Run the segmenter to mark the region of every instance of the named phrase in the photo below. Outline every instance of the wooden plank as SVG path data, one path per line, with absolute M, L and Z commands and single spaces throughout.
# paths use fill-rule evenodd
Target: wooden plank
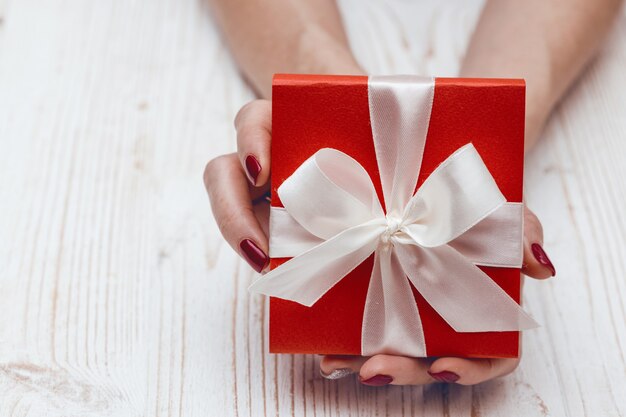
M 200 176 L 207 159 L 234 149 L 233 117 L 240 106 L 254 96 L 241 79 L 202 2 L 172 0 L 87 2 L 75 0 L 0 0 L 0 416 L 356 416 L 626 416 L 626 252 L 626 224 L 620 208 L 626 206 L 626 121 L 621 114 L 626 102 L 626 18 L 623 14 L 610 41 L 554 114 L 540 144 L 527 159 L 527 201 L 545 223 L 546 246 L 560 274 L 548 282 L 526 281 L 526 308 L 544 325 L 524 337 L 524 359 L 515 374 L 476 387 L 448 386 L 369 388 L 350 378 L 330 382 L 319 377 L 316 355 L 267 355 L 265 300 L 246 292 L 253 273 L 222 240 L 210 215 Z M 482 2 L 388 2 L 344 0 L 340 1 L 352 44 L 361 63 L 372 72 L 411 72 L 454 76 Z

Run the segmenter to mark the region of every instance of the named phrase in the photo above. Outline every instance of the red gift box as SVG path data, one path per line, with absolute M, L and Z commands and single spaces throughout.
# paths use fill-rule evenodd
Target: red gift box
M 303 162 L 321 148 L 334 148 L 351 156 L 368 171 L 381 201 L 383 197 L 372 135 L 368 98 L 368 77 L 359 76 L 275 75 L 273 84 L 272 117 L 271 206 L 282 207 L 276 190 Z M 459 148 L 471 141 L 476 148 L 507 201 L 522 202 L 525 93 L 525 81 L 514 79 L 482 79 L 436 78 L 432 110 L 417 189 L 439 164 Z M 270 298 L 269 344 L 271 353 L 304 353 L 360 355 L 363 312 L 374 256 L 372 255 L 333 287 L 311 307 L 274 297 Z M 422 322 L 428 356 L 495 357 L 517 357 L 519 353 L 519 331 L 464 333 L 455 332 L 412 286 Z M 520 303 L 520 272 L 518 268 L 479 267 L 514 300 Z M 289 259 L 271 258 L 271 270 Z

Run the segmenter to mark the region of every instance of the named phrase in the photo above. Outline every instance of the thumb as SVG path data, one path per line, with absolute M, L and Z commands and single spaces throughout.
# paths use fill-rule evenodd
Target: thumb
M 556 271 L 554 266 L 543 248 L 543 231 L 541 223 L 535 214 L 527 208 L 525 208 L 524 217 L 524 248 L 522 272 L 528 276 L 539 279 L 543 279 L 551 277 L 555 275 Z

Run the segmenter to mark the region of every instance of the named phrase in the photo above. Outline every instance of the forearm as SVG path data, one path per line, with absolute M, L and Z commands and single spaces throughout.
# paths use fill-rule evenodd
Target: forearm
M 296 2 L 285 0 L 264 1 L 260 0 L 210 0 L 215 18 L 229 46 L 243 73 L 258 93 L 265 98 L 270 98 L 272 75 L 277 72 L 292 73 L 317 73 L 356 74 L 363 73 L 350 50 L 335 0 L 300 0 Z
M 518 77 L 526 79 L 527 87 L 526 149 L 532 147 L 552 109 L 592 56 L 600 42 L 606 35 L 621 4 L 621 0 L 524 0 L 488 0 L 480 18 L 475 32 L 470 42 L 461 70 L 461 77 Z

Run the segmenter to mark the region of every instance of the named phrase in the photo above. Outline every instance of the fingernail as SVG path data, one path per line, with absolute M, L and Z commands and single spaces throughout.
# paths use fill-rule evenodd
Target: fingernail
M 325 374 L 320 368 L 320 373 L 322 377 L 332 380 L 339 379 L 343 378 L 355 372 L 351 369 L 349 368 L 342 368 L 340 369 L 335 369 L 331 372 L 329 374 Z
M 448 371 L 444 371 L 436 373 L 431 373 L 433 372 L 428 371 L 428 374 L 439 382 L 452 383 L 456 382 L 460 377 L 460 376 L 453 372 Z
M 256 185 L 257 178 L 260 173 L 262 168 L 256 157 L 252 155 L 248 155 L 245 160 L 245 165 L 249 180 L 253 184 L 251 185 Z
M 540 244 L 534 243 L 531 246 L 532 252 L 537 261 L 542 265 L 546 267 L 551 271 L 551 275 L 555 277 L 556 271 L 554 266 Z
M 255 271 L 260 272 L 266 267 L 269 261 L 268 257 L 252 240 L 248 239 L 243 239 L 240 243 L 241 254 L 248 263 L 252 266 Z
M 390 384 L 393 380 L 394 379 L 390 376 L 386 375 L 374 375 L 376 376 L 370 378 L 366 380 L 363 380 L 360 376 L 359 378 L 361 383 L 366 385 L 373 386 L 382 386 Z

